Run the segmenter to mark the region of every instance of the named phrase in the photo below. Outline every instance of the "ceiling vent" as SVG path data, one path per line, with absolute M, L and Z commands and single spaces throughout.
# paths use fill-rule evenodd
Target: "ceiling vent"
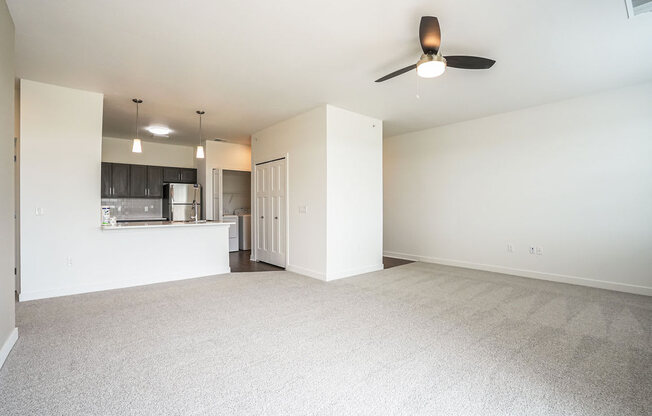
M 625 0 L 626 5 L 628 14 L 629 19 L 646 12 L 652 12 L 652 0 Z

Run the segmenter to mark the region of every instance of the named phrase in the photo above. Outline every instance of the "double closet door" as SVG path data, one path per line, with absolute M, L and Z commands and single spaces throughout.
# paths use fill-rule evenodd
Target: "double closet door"
M 255 182 L 256 231 L 255 254 L 256 260 L 261 261 L 282 267 L 286 267 L 286 208 L 287 204 L 286 197 L 286 159 L 280 159 L 259 164 L 255 168 Z

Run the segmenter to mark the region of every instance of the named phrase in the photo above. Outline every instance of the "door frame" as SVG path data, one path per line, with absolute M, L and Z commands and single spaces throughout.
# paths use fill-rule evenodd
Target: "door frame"
M 251 197 L 252 201 L 252 223 L 251 227 L 252 235 L 252 245 L 253 247 L 250 260 L 254 261 L 258 261 L 256 248 L 258 245 L 257 221 L 258 215 L 255 200 L 256 195 L 257 171 L 257 166 L 263 164 L 282 159 L 285 159 L 285 214 L 286 218 L 285 225 L 285 269 L 289 266 L 290 252 L 289 230 L 290 228 L 290 206 L 289 202 L 290 184 L 289 180 L 290 162 L 290 158 L 289 153 L 285 153 L 274 156 L 254 159 L 252 164 L 251 187 L 252 193 Z
M 211 216 L 214 221 L 222 221 L 223 213 L 223 184 L 222 180 L 223 174 L 223 168 L 213 168 L 211 172 L 211 186 L 210 190 L 211 202 L 211 210 L 212 208 Z M 218 218 L 215 218 L 215 205 L 214 207 L 215 199 L 214 191 L 215 189 L 215 185 L 214 181 L 215 177 L 215 173 L 218 173 L 219 181 L 219 193 L 222 194 L 219 198 L 218 214 Z M 207 209 L 208 204 L 204 201 Z M 207 214 L 204 218 L 208 218 Z M 204 198 L 207 200 L 209 198 Z

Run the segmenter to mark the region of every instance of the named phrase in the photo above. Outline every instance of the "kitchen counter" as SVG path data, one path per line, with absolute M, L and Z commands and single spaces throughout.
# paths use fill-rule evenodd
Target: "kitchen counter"
M 224 226 L 228 226 L 232 224 L 232 222 L 224 221 L 208 221 L 196 222 L 192 221 L 186 222 L 158 221 L 131 221 L 127 222 L 119 223 L 113 226 L 111 225 L 103 225 L 101 230 L 118 230 L 127 229 L 150 228 L 167 228 L 190 227 Z

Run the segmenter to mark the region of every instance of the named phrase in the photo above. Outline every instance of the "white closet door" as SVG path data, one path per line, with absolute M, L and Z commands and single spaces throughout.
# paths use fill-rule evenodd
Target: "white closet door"
M 267 239 L 267 223 L 268 217 L 267 213 L 268 197 L 267 183 L 268 169 L 268 165 L 256 166 L 256 193 L 255 198 L 256 216 L 256 259 L 260 261 L 269 262 L 269 257 Z
M 286 267 L 286 165 L 285 158 L 256 166 L 256 212 L 257 218 L 256 241 L 256 259 L 262 261 L 282 267 Z
M 268 250 L 270 257 L 270 263 L 277 265 L 284 268 L 286 256 L 285 250 L 286 244 L 286 237 L 285 233 L 286 227 L 286 194 L 285 190 L 286 184 L 286 168 L 285 159 L 283 159 L 269 164 L 269 190 L 268 195 L 270 220 L 268 224 L 269 245 Z

